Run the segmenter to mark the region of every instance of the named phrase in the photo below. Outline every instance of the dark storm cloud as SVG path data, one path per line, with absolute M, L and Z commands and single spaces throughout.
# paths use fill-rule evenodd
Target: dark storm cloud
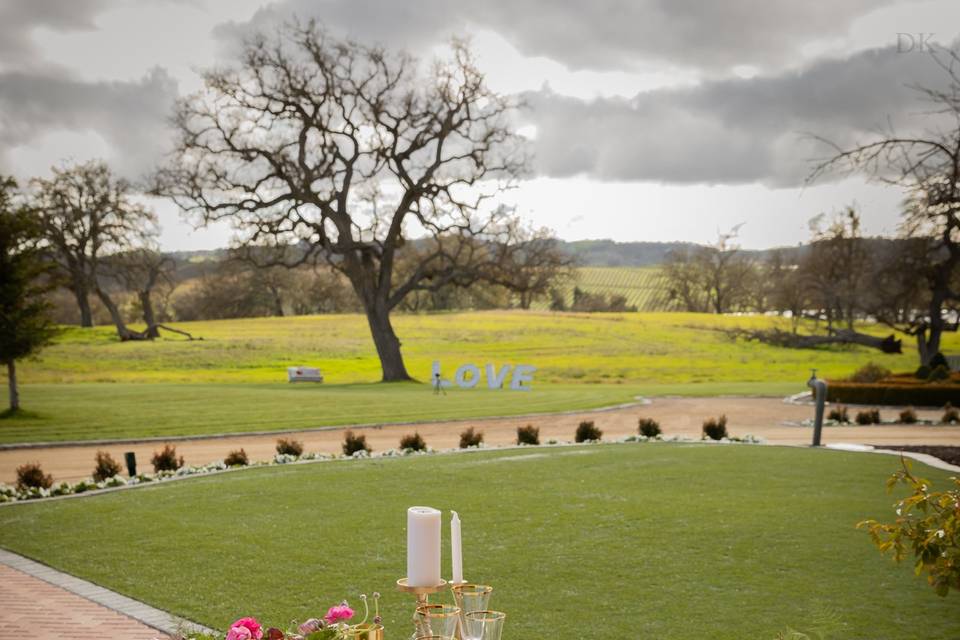
M 126 82 L 87 81 L 76 78 L 54 62 L 47 60 L 31 39 L 33 30 L 40 28 L 67 32 L 97 29 L 96 20 L 100 14 L 113 7 L 147 2 L 148 0 L 12 0 L 0 4 L 0 171 L 17 172 L 5 157 L 11 148 L 30 143 L 49 133 L 60 131 L 95 132 L 109 144 L 116 159 L 113 163 L 115 171 L 134 179 L 151 168 L 170 137 L 167 124 L 177 92 L 176 82 L 162 68 L 149 71 L 142 79 Z M 194 0 L 164 0 L 171 3 L 190 2 Z M 64 158 L 50 158 L 51 165 Z
M 824 156 L 828 148 L 803 136 L 809 132 L 847 145 L 890 123 L 902 131 L 930 121 L 916 117 L 928 107 L 908 85 L 941 86 L 947 76 L 928 54 L 901 54 L 890 48 L 862 52 L 847 59 L 822 61 L 804 69 L 774 76 L 715 81 L 688 88 L 650 91 L 629 99 L 614 98 L 582 100 L 542 90 L 524 96 L 530 107 L 524 114 L 525 124 L 536 125 L 535 155 L 537 173 L 559 177 L 581 174 L 604 180 L 651 180 L 678 183 L 742 183 L 760 181 L 770 185 L 791 186 L 801 184 L 812 167 L 810 160 Z
M 696 0 L 595 0 L 591 2 L 544 0 L 487 0 L 483 2 L 451 2 L 447 0 L 413 0 L 406 2 L 375 0 L 281 0 L 262 9 L 247 23 L 223 25 L 217 32 L 228 43 L 251 28 L 260 28 L 293 15 L 318 18 L 330 27 L 369 40 L 419 51 L 470 27 L 491 29 L 505 37 L 524 54 L 550 57 L 573 69 L 629 69 L 661 62 L 704 69 L 726 69 L 740 64 L 771 68 L 794 61 L 802 46 L 844 35 L 855 18 L 904 0 L 837 0 L 824 7 L 822 3 L 791 0 L 733 0 L 722 2 L 704 2 Z
M 153 166 L 170 138 L 167 123 L 177 92 L 176 82 L 162 69 L 154 69 L 138 82 L 84 82 L 56 73 L 41 75 L 23 72 L 0 72 L 0 166 L 11 172 L 16 167 L 4 167 L 4 153 L 12 147 L 29 143 L 47 133 L 65 130 L 78 132 L 95 131 L 111 145 L 117 159 L 112 163 L 118 172 L 132 178 L 139 177 Z M 53 158 L 51 164 L 62 159 Z

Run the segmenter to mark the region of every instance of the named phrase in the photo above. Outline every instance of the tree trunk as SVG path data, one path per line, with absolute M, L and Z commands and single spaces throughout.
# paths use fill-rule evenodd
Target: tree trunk
M 89 294 L 85 287 L 81 286 L 74 286 L 73 291 L 80 313 L 80 323 L 81 327 L 94 327 L 91 307 L 89 301 Z
M 926 328 L 922 328 L 917 331 L 915 337 L 916 337 L 919 360 L 922 366 L 928 366 L 932 354 L 929 354 L 927 348 L 926 335 L 927 331 Z
M 20 407 L 19 393 L 16 376 L 15 360 L 10 360 L 7 364 L 9 395 L 9 408 L 11 412 L 19 411 Z
M 155 313 L 152 305 L 151 290 L 143 290 L 138 292 L 138 297 L 140 301 L 142 310 L 142 314 L 146 327 L 145 333 L 147 338 L 152 339 L 159 337 L 159 329 L 155 317 Z
M 389 316 L 389 310 L 386 304 L 381 302 L 365 304 L 368 322 L 381 364 L 383 382 L 404 381 L 411 379 L 405 368 L 400 348 L 401 344 L 393 329 Z
M 118 336 L 120 337 L 121 341 L 138 340 L 146 339 L 146 334 L 130 330 L 126 325 L 118 308 L 106 291 L 98 287 L 96 291 L 99 298 L 107 309 L 116 328 Z

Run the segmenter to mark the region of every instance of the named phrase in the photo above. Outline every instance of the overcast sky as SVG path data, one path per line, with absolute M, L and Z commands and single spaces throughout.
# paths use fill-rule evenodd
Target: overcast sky
M 808 219 L 856 203 L 862 210 L 868 234 L 895 234 L 902 193 L 855 177 L 804 186 L 812 160 L 827 152 L 803 135 L 812 132 L 845 143 L 866 139 L 877 127 L 917 128 L 925 108 L 908 85 L 942 83 L 943 77 L 925 49 L 929 46 L 954 46 L 960 35 L 960 3 L 956 0 L 833 0 L 625 1 L 488 0 L 468 3 L 442 0 L 99 0 L 0 0 L 0 171 L 23 179 L 47 173 L 56 162 L 102 157 L 122 175 L 139 179 L 158 162 L 172 137 L 166 125 L 173 101 L 200 88 L 199 69 L 230 64 L 242 36 L 293 16 L 319 18 L 330 30 L 429 59 L 441 53 L 452 36 L 468 36 L 493 89 L 522 95 L 528 104 L 520 130 L 531 138 L 536 175 L 505 197 L 526 219 L 552 228 L 564 239 L 611 238 L 622 241 L 687 240 L 705 242 L 741 222 L 741 244 L 751 248 L 793 244 L 808 239 Z M 168 202 L 152 201 L 161 216 L 165 249 L 215 248 L 229 243 L 229 228 L 192 229 Z

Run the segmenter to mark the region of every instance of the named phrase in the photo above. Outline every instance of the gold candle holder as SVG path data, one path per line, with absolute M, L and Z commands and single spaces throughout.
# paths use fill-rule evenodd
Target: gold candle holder
M 415 595 L 417 600 L 414 612 L 413 620 L 416 620 L 416 609 L 423 605 L 429 604 L 429 596 L 438 593 L 446 588 L 448 585 L 447 581 L 441 579 L 440 584 L 431 587 L 415 586 L 409 585 L 406 577 L 397 580 L 396 584 L 399 591 Z

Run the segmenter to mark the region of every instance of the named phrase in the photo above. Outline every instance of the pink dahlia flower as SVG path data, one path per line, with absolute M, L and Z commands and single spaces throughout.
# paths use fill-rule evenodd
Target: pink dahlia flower
M 324 618 L 325 621 L 330 624 L 334 624 L 342 620 L 348 620 L 352 618 L 354 614 L 354 610 L 344 604 L 342 605 L 337 605 L 330 608 Z
M 255 618 L 250 617 L 246 617 L 237 620 L 231 624 L 226 640 L 261 640 L 263 637 L 263 632 L 261 626 Z

